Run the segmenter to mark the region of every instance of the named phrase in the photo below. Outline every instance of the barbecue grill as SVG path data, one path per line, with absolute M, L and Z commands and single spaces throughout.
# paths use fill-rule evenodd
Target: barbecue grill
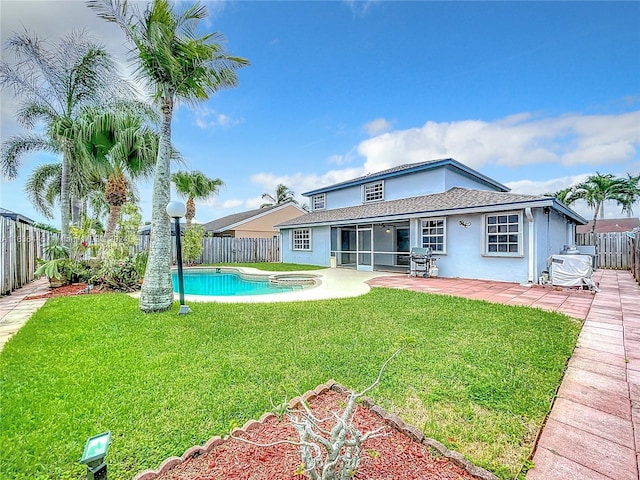
M 429 274 L 429 270 L 431 266 L 432 254 L 432 248 L 412 247 L 410 253 L 410 276 L 418 276 L 427 277 Z

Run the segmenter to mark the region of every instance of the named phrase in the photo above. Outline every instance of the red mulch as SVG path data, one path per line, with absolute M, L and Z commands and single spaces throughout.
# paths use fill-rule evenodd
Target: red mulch
M 50 298 L 62 296 L 70 296 L 83 294 L 87 293 L 87 283 L 78 283 L 54 288 L 50 288 L 48 292 L 43 294 L 37 295 L 33 295 L 25 297 L 25 300 L 32 300 L 37 299 Z M 106 292 L 97 288 L 93 288 L 88 293 L 94 294 Z
M 256 446 L 235 439 L 231 440 L 198 457 L 190 459 L 158 476 L 158 480 L 305 480 L 305 476 L 296 473 L 302 462 L 296 446 L 287 444 L 265 447 Z M 476 480 L 476 478 L 443 457 L 432 456 L 427 447 L 412 440 L 395 429 L 386 426 L 387 436 L 370 439 L 366 442 L 360 465 L 353 479 L 363 480 Z M 272 416 L 254 430 L 234 434 L 257 443 L 268 444 L 283 440 L 298 440 L 297 434 L 285 415 L 281 422 Z M 347 395 L 329 391 L 308 402 L 316 417 L 325 418 L 330 409 L 341 414 Z M 361 432 L 373 431 L 385 425 L 378 415 L 365 407 L 358 405 L 352 421 Z

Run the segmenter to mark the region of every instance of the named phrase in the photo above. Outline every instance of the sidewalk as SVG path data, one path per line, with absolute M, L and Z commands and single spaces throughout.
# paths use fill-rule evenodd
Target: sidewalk
M 527 480 L 637 480 L 640 439 L 640 288 L 628 271 L 600 270 L 594 277 L 600 284 L 601 291 L 596 295 L 579 337 L 577 346 L 570 361 L 551 413 L 543 430 L 533 459 L 535 467 L 527 473 Z
M 16 290 L 9 295 L 0 298 L 0 352 L 11 336 L 17 332 L 27 321 L 35 311 L 41 307 L 46 301 L 46 299 L 29 300 L 24 301 L 24 298 L 31 295 L 37 295 L 45 293 L 49 290 L 49 283 L 47 278 L 41 278 Z

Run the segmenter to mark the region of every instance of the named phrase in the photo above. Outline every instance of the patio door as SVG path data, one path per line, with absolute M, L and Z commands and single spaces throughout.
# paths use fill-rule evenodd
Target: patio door
M 357 270 L 369 271 L 373 271 L 372 234 L 372 228 L 357 229 Z

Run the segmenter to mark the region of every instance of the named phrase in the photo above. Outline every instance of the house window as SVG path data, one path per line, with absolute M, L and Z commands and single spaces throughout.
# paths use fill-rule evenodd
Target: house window
M 434 253 L 445 253 L 446 235 L 445 218 L 436 218 L 434 219 L 428 219 L 422 220 L 421 234 L 422 244 L 422 248 L 431 248 Z
M 292 250 L 311 250 L 311 244 L 310 229 L 307 228 L 303 229 L 297 229 L 293 230 L 292 235 Z
M 519 211 L 518 213 L 500 214 L 495 214 L 485 215 L 485 254 L 493 256 L 522 256 L 522 215 Z
M 325 203 L 326 198 L 326 194 L 322 193 L 324 194 L 314 195 L 312 198 L 312 210 L 322 210 L 326 208 Z
M 379 181 L 373 183 L 365 184 L 363 188 L 363 199 L 365 203 L 370 202 L 379 201 L 384 199 L 384 181 Z

